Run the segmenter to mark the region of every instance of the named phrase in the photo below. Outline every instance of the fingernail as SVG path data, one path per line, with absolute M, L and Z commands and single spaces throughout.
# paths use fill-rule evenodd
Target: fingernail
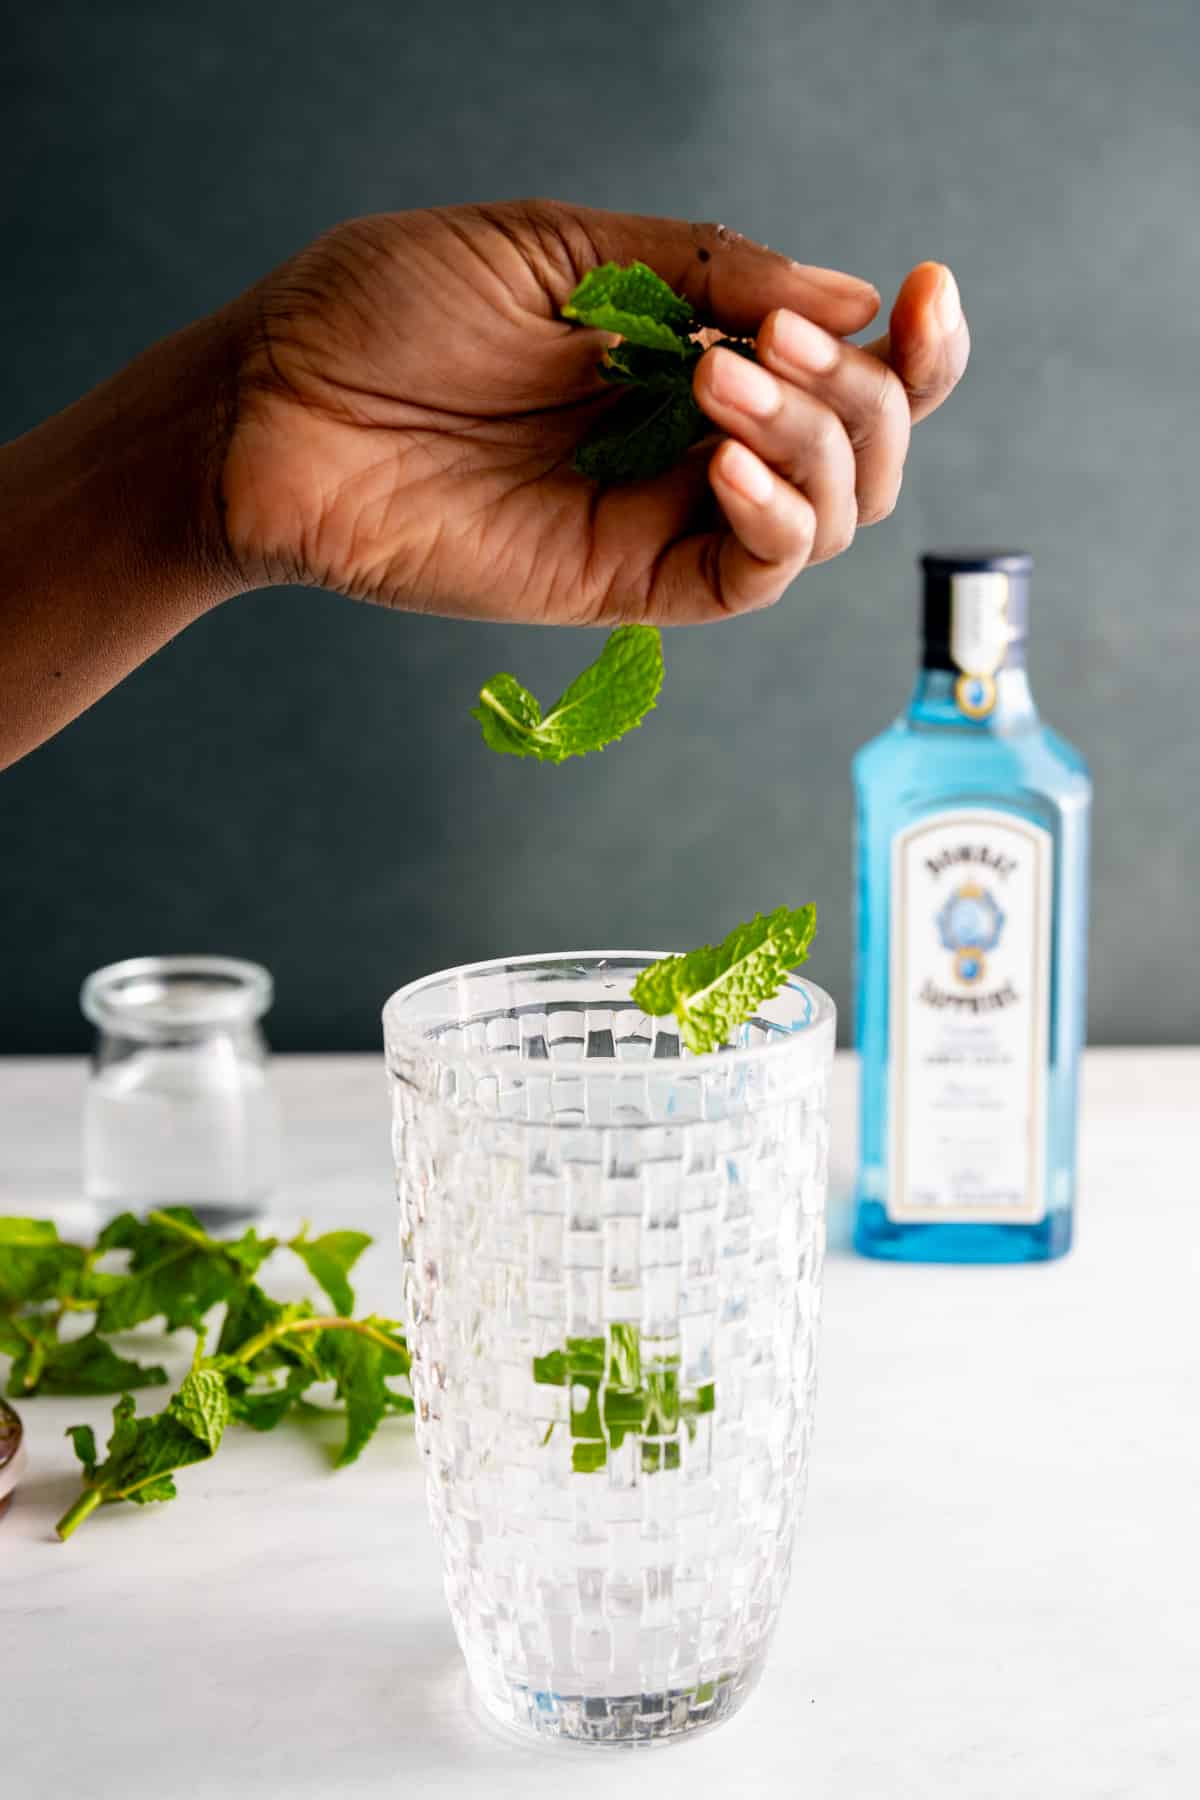
M 861 278 L 839 271 L 793 262 L 792 266 L 815 286 L 844 295 L 870 297 L 878 303 L 880 297 L 878 289 L 871 283 Z
M 711 379 L 713 391 L 717 399 L 757 419 L 768 419 L 778 411 L 782 403 L 782 395 L 778 383 L 768 371 L 734 352 L 717 348 L 712 359 Z
M 947 334 L 956 331 L 963 321 L 963 314 L 958 287 L 951 271 L 943 266 L 941 270 L 941 277 L 934 301 L 935 315 L 942 330 Z
M 770 473 L 754 453 L 735 441 L 728 441 L 723 452 L 720 465 L 720 476 L 745 499 L 758 506 L 766 505 L 771 498 L 773 485 Z
M 770 339 L 771 348 L 779 360 L 802 373 L 826 373 L 835 366 L 839 353 L 835 339 L 803 316 L 787 310 L 776 312 Z

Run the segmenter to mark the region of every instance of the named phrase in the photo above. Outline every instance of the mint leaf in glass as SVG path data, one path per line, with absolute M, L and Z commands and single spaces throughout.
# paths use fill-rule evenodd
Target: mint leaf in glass
M 495 751 L 557 763 L 602 748 L 638 725 L 654 706 L 664 677 L 660 636 L 656 627 L 628 624 L 612 631 L 599 658 L 580 674 L 544 717 L 537 699 L 510 674 L 498 674 L 480 690 L 480 705 L 471 712 L 481 725 L 485 743 Z
M 733 1030 L 751 1017 L 756 1007 L 776 993 L 791 970 L 804 962 L 816 928 L 815 907 L 808 905 L 794 910 L 782 907 L 738 926 L 717 946 L 702 946 L 686 954 L 668 957 L 642 971 L 633 985 L 630 996 L 649 1016 L 675 1015 L 684 1043 L 695 1055 L 713 1051 L 726 1042 Z

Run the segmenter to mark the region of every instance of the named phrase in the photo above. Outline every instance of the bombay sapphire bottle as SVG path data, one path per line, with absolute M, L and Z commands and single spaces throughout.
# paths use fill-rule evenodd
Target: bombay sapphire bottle
M 1090 781 L 1081 755 L 1040 722 L 1028 683 L 1025 655 L 1031 558 L 1024 553 L 965 552 L 924 556 L 923 662 L 906 714 L 855 757 L 858 925 L 857 1034 L 862 1066 L 860 1167 L 855 1240 L 860 1252 L 901 1260 L 983 1262 L 1045 1259 L 1063 1254 L 1071 1243 L 1076 1151 L 1077 1078 L 1084 1019 Z

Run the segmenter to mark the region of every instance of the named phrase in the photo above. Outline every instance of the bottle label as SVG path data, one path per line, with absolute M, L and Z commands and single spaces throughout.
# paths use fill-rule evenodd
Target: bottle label
M 1046 1087 L 1049 1015 L 1052 840 L 1049 831 L 1015 815 L 987 808 L 943 811 L 897 834 L 893 842 L 891 883 L 888 1215 L 899 1222 L 1036 1222 L 1045 1216 Z

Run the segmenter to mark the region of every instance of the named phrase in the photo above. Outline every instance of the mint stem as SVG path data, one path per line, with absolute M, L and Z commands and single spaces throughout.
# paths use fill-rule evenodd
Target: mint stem
M 55 1528 L 57 1535 L 61 1541 L 65 1541 L 75 1530 L 103 1501 L 102 1491 L 95 1487 L 85 1487 L 73 1504 L 58 1522 Z
M 393 1339 L 364 1322 L 338 1316 L 312 1318 L 275 1324 L 267 1327 L 238 1347 L 233 1354 L 239 1362 L 250 1363 L 263 1350 L 275 1342 L 289 1336 L 329 1330 L 348 1330 L 396 1353 L 400 1347 Z

